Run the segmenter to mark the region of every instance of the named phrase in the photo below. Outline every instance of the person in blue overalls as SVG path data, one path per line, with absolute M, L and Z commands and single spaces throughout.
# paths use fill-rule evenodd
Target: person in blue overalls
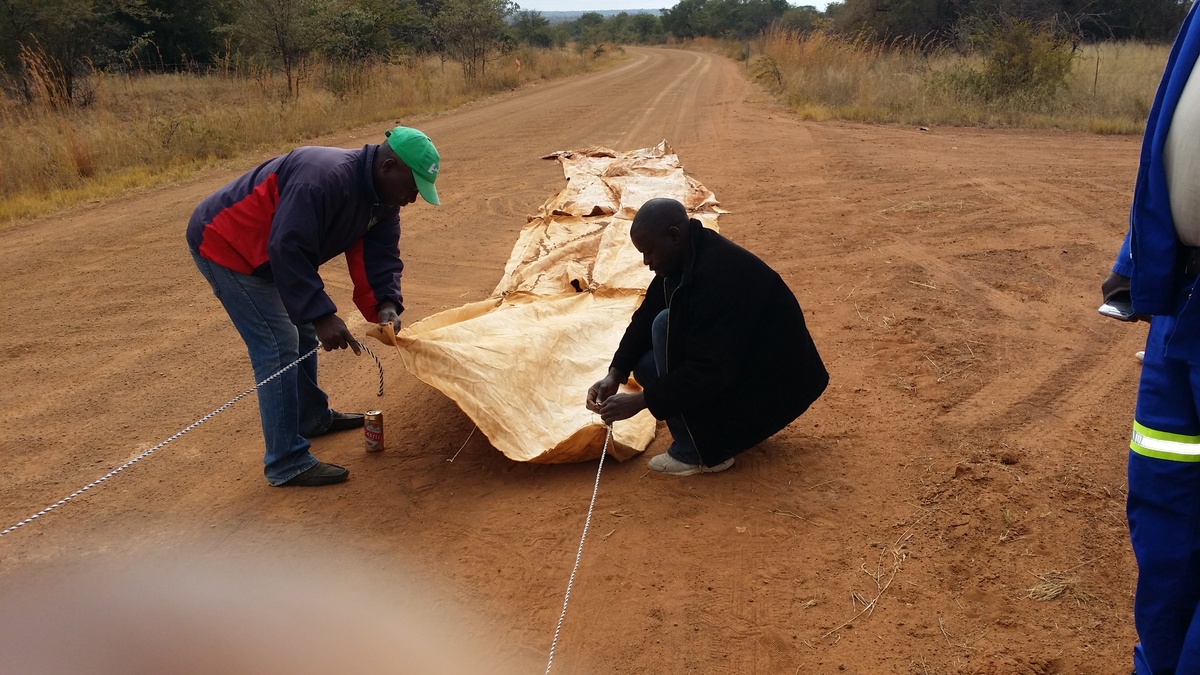
M 1128 231 L 1111 276 L 1101 286 L 1106 300 L 1128 291 L 1136 317 L 1150 322 L 1137 399 L 1128 464 L 1127 514 L 1132 546 L 1139 567 L 1133 617 L 1140 642 L 1133 651 L 1136 675 L 1200 674 L 1200 330 L 1200 298 L 1193 294 L 1200 276 L 1200 76 L 1191 77 L 1200 52 L 1200 25 L 1195 4 L 1186 18 L 1172 50 L 1146 125 Z

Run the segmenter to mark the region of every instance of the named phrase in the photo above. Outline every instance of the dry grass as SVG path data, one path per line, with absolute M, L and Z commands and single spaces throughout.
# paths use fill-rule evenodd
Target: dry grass
M 1074 572 L 1079 569 L 1092 564 L 1104 557 L 1100 556 L 1080 563 L 1065 570 L 1053 570 L 1041 575 L 1032 574 L 1040 581 L 1028 590 L 1028 598 L 1039 601 L 1050 601 L 1060 598 L 1069 597 L 1073 599 L 1079 604 L 1085 604 L 1095 600 L 1095 596 L 1088 591 L 1081 577 Z
M 1028 598 L 1039 601 L 1049 601 L 1064 597 L 1071 597 L 1078 603 L 1085 603 L 1095 598 L 1084 590 L 1082 580 L 1079 576 L 1063 572 L 1052 571 L 1042 575 L 1034 575 L 1040 581 L 1028 590 Z
M 1106 134 L 1140 133 L 1169 52 L 1169 46 L 1132 43 L 1109 43 L 1085 46 L 1074 55 L 1065 90 L 1049 100 L 1015 96 L 991 101 L 969 100 L 944 85 L 949 74 L 982 66 L 982 58 L 962 56 L 949 50 L 924 50 L 912 42 L 883 46 L 870 40 L 849 38 L 819 32 L 806 35 L 774 30 L 752 44 L 748 72 L 793 108 L 803 118 L 817 120 L 838 119 L 918 125 L 1019 126 L 1083 130 Z M 745 44 L 697 39 L 696 46 L 743 60 L 746 56 Z
M 482 80 L 468 87 L 457 64 L 433 58 L 347 69 L 321 63 L 310 67 L 298 100 L 288 99 L 283 78 L 255 65 L 227 60 L 205 75 L 183 74 L 116 76 L 94 73 L 86 82 L 91 103 L 85 107 L 62 107 L 60 92 L 39 84 L 32 104 L 0 93 L 0 128 L 5 129 L 5 142 L 0 145 L 0 223 L 39 216 L 64 207 L 101 200 L 133 188 L 181 178 L 197 170 L 243 153 L 281 150 L 314 138 L 363 125 L 399 122 L 458 106 L 468 101 L 535 80 L 562 77 L 608 65 L 622 56 L 612 49 L 598 57 L 569 50 L 524 51 L 490 64 Z M 520 79 L 512 66 L 515 55 L 522 59 Z
M 1064 108 L 1078 120 L 1085 121 L 1087 129 L 1100 134 L 1141 133 L 1169 54 L 1169 45 L 1150 45 L 1135 43 L 1107 43 L 1085 46 L 1076 58 L 1068 82 L 1069 89 L 1064 100 Z

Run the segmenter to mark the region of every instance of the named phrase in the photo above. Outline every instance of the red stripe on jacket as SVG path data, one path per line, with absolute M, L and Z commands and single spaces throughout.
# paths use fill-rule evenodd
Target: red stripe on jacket
M 354 290 L 352 300 L 366 319 L 373 322 L 378 322 L 377 308 L 378 304 L 374 290 L 369 282 L 363 256 L 363 242 L 361 239 L 346 250 L 345 255 Z
M 272 173 L 241 200 L 219 212 L 205 228 L 199 251 L 201 256 L 234 271 L 244 274 L 251 274 L 259 267 L 268 262 L 267 246 L 274 214 L 278 204 L 277 174 Z

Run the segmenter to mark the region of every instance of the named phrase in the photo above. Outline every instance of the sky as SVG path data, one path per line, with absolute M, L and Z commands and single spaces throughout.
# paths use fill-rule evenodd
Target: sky
M 585 11 L 608 10 L 656 9 L 668 8 L 674 6 L 679 1 L 655 0 L 515 0 L 522 10 L 545 11 Z M 823 10 L 827 2 L 816 0 L 791 0 L 791 4 L 796 5 L 808 4 Z

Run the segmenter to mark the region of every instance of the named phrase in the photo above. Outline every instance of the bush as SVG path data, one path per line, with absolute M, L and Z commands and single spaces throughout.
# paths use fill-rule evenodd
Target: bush
M 983 76 L 990 89 L 998 96 L 1008 96 L 1019 93 L 1031 94 L 1036 98 L 1053 98 L 1065 85 L 1066 77 L 1070 70 L 1074 52 L 1070 43 L 1065 37 L 1049 29 L 1038 29 L 1026 21 L 1012 21 L 999 27 L 990 37 L 989 54 Z
M 886 44 L 869 35 L 843 36 L 823 32 L 769 31 L 751 45 L 755 51 L 746 70 L 767 89 L 806 119 L 833 119 L 925 125 L 929 124 L 1050 127 L 1110 133 L 1137 133 L 1143 125 L 1170 49 L 1169 45 L 1116 42 L 1080 45 L 1073 54 L 1060 34 L 1025 27 L 1014 35 L 963 34 L 963 41 L 952 46 L 929 41 L 896 41 Z M 747 42 L 698 39 L 691 44 L 735 58 L 745 58 Z
M 989 102 L 999 100 L 1021 100 L 1035 106 L 1048 104 L 1065 88 L 1075 54 L 1069 39 L 1055 30 L 1036 26 L 1027 20 L 1003 19 L 988 22 L 975 28 L 972 42 L 984 58 L 981 69 L 962 63 L 935 76 L 931 82 L 932 89 L 963 99 Z

